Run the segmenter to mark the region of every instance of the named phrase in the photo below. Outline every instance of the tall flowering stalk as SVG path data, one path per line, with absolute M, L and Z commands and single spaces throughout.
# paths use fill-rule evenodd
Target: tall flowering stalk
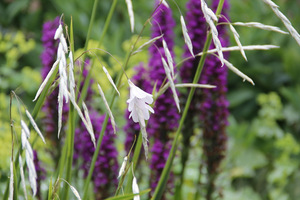
M 153 190 L 156 187 L 163 169 L 169 153 L 171 145 L 170 144 L 170 133 L 177 128 L 179 116 L 173 97 L 172 89 L 169 89 L 156 100 L 154 108 L 155 114 L 149 119 L 147 132 L 148 131 L 150 136 L 154 141 L 151 151 L 152 155 L 150 163 L 151 175 L 150 185 Z M 172 57 L 174 57 L 173 49 L 174 45 L 173 39 L 174 35 L 173 29 L 175 25 L 175 21 L 172 17 L 172 11 L 165 4 L 161 4 L 154 14 L 152 22 L 152 39 L 163 34 L 163 37 L 158 40 L 150 47 L 149 74 L 152 86 L 156 85 L 157 91 L 162 85 L 163 81 L 166 77 L 166 75 L 161 58 L 162 55 L 166 61 L 167 59 L 163 45 L 163 40 L 165 41 Z M 168 184 L 168 188 L 169 192 L 173 188 L 173 184 Z M 155 1 L 157 6 L 159 1 Z
M 189 141 L 193 131 L 194 120 L 200 120 L 203 132 L 203 148 L 205 156 L 209 182 L 208 180 L 207 199 L 210 199 L 214 188 L 214 180 L 218 172 L 218 167 L 224 156 L 227 138 L 226 131 L 228 112 L 228 102 L 226 98 L 227 86 L 227 66 L 221 67 L 222 65 L 218 58 L 212 55 L 208 55 L 198 83 L 215 85 L 217 88 L 196 90 L 192 103 L 193 107 L 190 108 L 183 133 L 183 137 L 184 147 L 182 161 L 183 167 L 187 159 L 189 146 Z M 186 19 L 187 19 L 187 26 L 194 48 L 194 54 L 199 53 L 203 49 L 206 36 L 207 25 L 201 9 L 201 5 L 200 1 L 194 0 L 190 0 L 187 5 L 188 11 Z M 200 58 L 188 60 L 181 68 L 181 76 L 183 82 L 188 82 L 192 80 L 194 72 L 195 72 Z M 218 25 L 217 28 L 222 46 L 228 46 L 229 42 L 229 39 L 224 25 Z M 223 7 L 222 15 L 228 18 L 227 13 L 230 4 L 225 0 Z M 220 1 L 218 0 L 214 0 L 212 6 L 215 11 Z M 187 57 L 191 56 L 187 47 L 186 48 L 184 56 Z M 221 23 L 226 21 L 224 17 L 220 17 L 218 22 Z M 228 53 L 224 53 L 225 60 L 228 58 Z M 210 48 L 215 48 L 213 43 Z
M 118 183 L 117 178 L 117 173 L 119 168 L 117 160 L 118 153 L 116 148 L 114 145 L 114 140 L 115 136 L 112 125 L 109 122 L 105 131 L 105 135 L 103 137 L 102 143 L 93 174 L 92 179 L 94 183 L 94 190 L 96 199 L 100 200 L 110 196 L 114 193 Z M 74 158 L 75 162 L 79 162 L 80 159 L 82 159 L 81 165 L 80 165 L 84 172 L 85 178 L 88 174 L 91 162 L 95 149 L 93 144 L 90 138 L 89 134 L 82 123 L 82 125 L 74 131 L 76 135 L 75 139 L 74 154 Z M 102 127 L 105 116 L 101 116 L 94 111 L 90 112 L 90 116 L 94 131 L 96 140 L 98 140 Z
M 201 4 L 200 0 L 191 0 L 186 4 L 187 9 L 186 18 L 188 33 L 191 39 L 193 46 L 193 53 L 196 54 L 203 50 L 204 44 L 206 39 L 207 27 L 204 15 L 201 9 Z M 183 175 L 189 153 L 190 139 L 194 132 L 195 124 L 198 124 L 195 121 L 195 117 L 200 110 L 200 104 L 199 100 L 201 97 L 201 93 L 200 89 L 196 89 L 195 93 L 190 106 L 182 133 L 183 133 L 183 144 L 181 158 L 182 167 L 181 174 L 181 179 L 183 179 Z M 191 83 L 198 66 L 199 60 L 200 62 L 200 57 L 196 57 L 187 61 L 186 61 L 180 69 L 180 76 L 183 83 Z M 186 58 L 192 56 L 187 46 L 185 45 L 184 57 Z M 186 102 L 187 94 L 182 94 L 181 96 L 182 102 Z M 183 182 L 183 180 L 180 181 Z
M 218 172 L 218 168 L 225 154 L 227 137 L 226 132 L 226 127 L 228 124 L 227 118 L 229 113 L 228 108 L 229 103 L 226 98 L 227 86 L 227 66 L 221 67 L 221 63 L 217 57 L 211 55 L 207 57 L 206 65 L 203 70 L 200 80 L 201 83 L 208 83 L 218 86 L 210 90 L 206 89 L 202 89 L 201 108 L 201 114 L 200 118 L 203 124 L 203 133 L 204 153 L 206 156 L 206 160 L 207 168 L 210 179 L 207 195 L 211 195 L 210 192 L 212 192 L 214 188 L 214 180 L 215 176 Z M 229 46 L 229 38 L 227 34 L 227 30 L 225 25 L 219 25 L 217 28 L 222 46 Z M 227 14 L 229 7 L 229 1 L 224 1 L 223 9 L 221 14 L 228 18 Z M 216 10 L 220 0 L 214 0 L 212 6 L 214 10 Z M 219 23 L 227 21 L 224 17 L 219 18 Z M 224 52 L 224 58 L 228 59 L 229 54 Z M 214 48 L 213 44 L 210 48 Z

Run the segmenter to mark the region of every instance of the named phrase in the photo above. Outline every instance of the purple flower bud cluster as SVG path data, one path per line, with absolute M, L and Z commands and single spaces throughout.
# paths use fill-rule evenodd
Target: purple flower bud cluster
M 185 129 L 194 128 L 189 124 L 193 124 L 192 119 L 195 116 L 201 120 L 203 130 L 204 150 L 207 160 L 207 167 L 209 174 L 217 173 L 216 172 L 221 161 L 224 156 L 224 152 L 226 148 L 226 141 L 227 137 L 225 131 L 227 125 L 228 109 L 228 102 L 226 98 L 227 86 L 227 66 L 221 67 L 221 63 L 217 57 L 209 55 L 206 59 L 200 78 L 199 83 L 206 84 L 216 85 L 217 87 L 213 89 L 206 89 L 196 90 L 189 112 L 192 116 L 186 122 L 190 125 L 186 125 Z M 197 0 L 190 0 L 187 4 L 188 13 L 186 17 L 187 23 L 187 28 L 193 44 L 195 54 L 202 51 L 206 37 L 208 27 L 201 9 L 201 3 Z M 200 58 L 196 58 L 186 61 L 181 69 L 181 77 L 183 82 L 191 82 L 198 66 Z M 219 38 L 223 47 L 229 45 L 229 39 L 224 25 L 218 25 Z M 229 5 L 225 0 L 223 8 L 222 15 L 227 17 L 227 12 Z M 212 6 L 213 10 L 216 10 L 220 0 L 214 0 Z M 185 49 L 184 58 L 191 56 L 187 47 Z M 219 22 L 223 22 L 226 21 L 224 17 L 220 17 Z M 224 53 L 224 59 L 228 58 L 228 53 Z M 183 140 L 188 143 L 188 138 Z M 186 130 L 187 133 L 191 133 L 191 131 Z M 213 43 L 210 48 L 214 48 Z
M 229 114 L 228 108 L 229 104 L 228 100 L 226 99 L 227 87 L 227 67 L 225 66 L 221 67 L 221 63 L 218 58 L 212 55 L 208 55 L 207 59 L 200 78 L 200 82 L 204 84 L 210 84 L 218 86 L 212 89 L 202 89 L 201 108 L 201 112 L 200 118 L 203 124 L 203 134 L 204 152 L 206 156 L 207 168 L 209 174 L 213 174 L 217 172 L 220 163 L 224 157 L 224 155 L 226 148 L 227 135 L 226 134 L 226 127 L 228 124 L 227 118 Z M 222 46 L 229 46 L 229 38 L 227 34 L 227 30 L 225 25 L 219 25 L 217 27 L 220 39 Z M 224 1 L 222 15 L 228 17 L 227 14 L 229 7 L 228 1 Z M 213 9 L 216 10 L 220 0 L 214 0 L 212 6 Z M 223 17 L 219 19 L 219 23 L 227 21 Z M 224 58 L 228 59 L 229 55 L 228 53 L 224 53 Z M 210 48 L 215 48 L 213 44 Z
M 103 199 L 112 195 L 113 195 L 118 183 L 117 176 L 118 171 L 119 167 L 117 159 L 118 153 L 114 143 L 115 135 L 112 126 L 109 121 L 106 128 L 102 141 L 99 154 L 96 162 L 95 167 L 92 178 L 92 180 L 94 183 L 94 189 L 95 195 L 97 200 Z M 83 123 L 81 123 L 81 126 L 76 129 L 75 134 L 76 135 L 74 143 L 74 161 L 79 163 L 79 158 L 83 159 L 82 160 L 81 167 L 83 169 L 85 178 L 87 176 L 90 168 L 91 162 L 95 149 L 91 140 L 90 136 Z M 97 142 L 99 137 L 105 117 L 104 115 L 102 116 L 99 115 L 94 111 L 90 112 L 90 116 L 94 131 L 96 140 Z
M 154 142 L 150 150 L 152 155 L 150 163 L 151 173 L 151 177 L 150 184 L 152 189 L 154 189 L 158 182 L 170 151 L 171 145 L 169 144 L 170 138 L 169 134 L 178 127 L 178 121 L 180 117 L 179 113 L 178 113 L 171 89 L 169 89 L 156 100 L 154 108 L 155 113 L 150 117 L 147 130 L 149 134 L 149 138 L 153 138 Z M 174 34 L 173 29 L 175 25 L 175 21 L 172 17 L 172 10 L 163 4 L 161 4 L 154 14 L 152 22 L 152 38 L 156 37 L 162 34 L 164 39 L 173 58 L 174 58 L 173 48 L 174 46 L 174 40 L 173 42 Z M 166 75 L 161 59 L 162 55 L 167 61 L 162 42 L 162 39 L 159 39 L 150 47 L 149 74 L 152 86 L 156 85 L 157 91 L 161 87 Z M 167 187 L 169 193 L 173 187 L 173 184 L 168 184 Z M 160 1 L 156 1 L 157 6 Z M 172 175 L 169 180 L 173 179 Z
M 42 199 L 40 191 L 41 183 L 42 180 L 45 180 L 46 176 L 45 178 L 46 173 L 45 169 L 42 167 L 41 167 L 37 152 L 34 149 L 33 153 L 34 157 L 33 161 L 35 166 L 35 168 L 37 175 L 37 189 L 36 198 L 40 200 L 41 199 Z

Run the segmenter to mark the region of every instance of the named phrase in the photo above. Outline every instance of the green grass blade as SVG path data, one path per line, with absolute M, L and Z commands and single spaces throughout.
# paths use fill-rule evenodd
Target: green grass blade
M 126 194 L 124 195 L 123 195 L 112 197 L 105 199 L 106 200 L 129 200 L 133 199 L 133 197 L 137 194 Z M 140 196 L 148 193 L 152 190 L 151 189 L 147 189 L 147 190 L 140 191 L 140 193 L 138 193 Z

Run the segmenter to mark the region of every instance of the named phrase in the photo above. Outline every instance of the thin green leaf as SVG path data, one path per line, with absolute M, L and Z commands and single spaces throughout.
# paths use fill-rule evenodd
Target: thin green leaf
M 117 196 L 115 197 L 111 197 L 104 200 L 129 200 L 133 199 L 134 196 L 137 195 L 137 194 L 126 194 L 124 195 Z M 150 189 L 146 189 L 148 190 L 144 190 L 139 192 L 138 195 L 143 195 L 148 193 L 152 190 Z

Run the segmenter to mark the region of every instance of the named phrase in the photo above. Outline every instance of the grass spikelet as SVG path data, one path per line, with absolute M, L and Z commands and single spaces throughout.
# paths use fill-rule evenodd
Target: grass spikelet
M 46 143 L 44 138 L 40 130 L 35 122 L 33 118 L 29 112 L 28 110 L 24 111 L 26 112 L 26 114 L 30 121 L 33 127 L 41 138 L 44 143 Z
M 103 70 L 105 73 L 109 81 L 117 92 L 120 97 L 120 93 L 117 88 L 115 84 L 110 75 L 105 67 L 106 66 L 103 66 Z
M 173 95 L 178 111 L 180 112 L 179 98 L 178 97 L 175 87 L 173 80 L 171 76 L 169 68 L 164 58 L 162 56 L 161 60 L 162 58 L 162 62 L 166 73 L 166 75 L 169 81 L 171 89 L 173 93 Z
M 59 60 L 58 60 L 52 65 L 51 69 L 44 80 L 39 88 L 33 101 L 36 101 L 39 96 L 43 90 L 51 76 L 55 70 L 58 64 L 59 64 Z
M 163 37 L 163 33 L 162 35 L 156 37 L 151 39 L 151 40 L 148 41 L 141 45 L 137 50 L 132 53 L 132 55 L 134 55 L 141 51 L 142 51 L 143 48 L 154 43 L 154 42 Z
M 235 67 L 228 61 L 224 59 L 224 61 L 227 67 L 233 72 L 239 76 L 243 79 L 243 81 L 247 80 L 249 82 L 253 85 L 255 85 L 252 79 L 250 78 Z
M 218 56 L 222 64 L 223 67 L 224 63 L 224 59 L 222 51 L 222 46 L 220 41 L 218 37 L 218 32 L 216 27 L 214 23 L 214 21 L 216 21 L 218 20 L 216 16 L 211 9 L 207 7 L 207 5 L 204 0 L 201 0 L 201 6 L 205 19 L 209 26 L 210 27 L 212 36 L 213 42 L 217 50 L 219 56 Z
M 26 183 L 24 175 L 23 167 L 23 163 L 21 155 L 19 155 L 19 162 L 20 170 L 21 182 L 24 194 L 25 200 L 29 199 L 27 198 Z
M 174 77 L 174 69 L 173 60 L 170 52 L 166 43 L 164 39 L 162 41 L 165 54 L 167 58 L 169 69 L 170 67 L 171 76 Z
M 267 25 L 257 22 L 234 22 L 236 23 L 232 23 L 232 25 L 248 27 L 252 27 L 262 29 L 264 30 L 277 32 L 283 34 L 289 34 L 289 33 L 282 30 L 278 27 L 269 25 Z
M 109 107 L 108 103 L 106 99 L 102 89 L 100 85 L 98 83 L 97 86 L 98 84 L 98 89 L 101 96 L 104 102 L 106 107 L 111 120 L 111 122 L 115 135 L 116 133 L 116 124 L 112 113 L 110 108 Z
M 191 40 L 188 34 L 188 31 L 186 27 L 185 21 L 183 16 L 181 14 L 180 18 L 182 30 L 184 38 L 185 43 L 187 46 L 192 56 L 195 57 L 194 53 L 193 52 L 193 48 Z
M 89 132 L 91 139 L 94 145 L 95 148 L 96 146 L 94 132 L 92 126 L 93 128 L 92 124 L 91 119 L 90 120 L 88 109 L 85 103 L 83 102 L 82 101 L 82 105 L 84 112 L 86 120 L 89 126 L 90 128 L 91 126 L 91 132 Z
M 240 36 L 239 35 L 235 28 L 230 24 L 229 25 L 230 29 L 232 32 L 235 40 L 240 49 L 240 51 L 245 60 L 247 61 L 247 58 L 244 51 L 242 47 L 242 45 L 239 39 Z
M 129 17 L 130 19 L 131 28 L 131 32 L 135 31 L 134 30 L 134 14 L 133 10 L 132 1 L 130 0 L 125 0 L 127 5 Z
M 298 44 L 299 46 L 300 44 L 300 36 L 299 34 L 288 19 L 283 13 L 279 11 L 278 6 L 273 1 L 269 0 L 263 0 L 264 2 L 270 6 L 273 11 L 281 20 L 290 33 L 293 38 L 295 39 Z
M 10 174 L 9 189 L 9 195 L 8 199 L 11 200 L 15 199 L 13 197 L 14 186 L 13 188 L 14 182 L 13 178 L 14 180 L 13 165 L 13 160 L 11 160 L 10 165 Z

